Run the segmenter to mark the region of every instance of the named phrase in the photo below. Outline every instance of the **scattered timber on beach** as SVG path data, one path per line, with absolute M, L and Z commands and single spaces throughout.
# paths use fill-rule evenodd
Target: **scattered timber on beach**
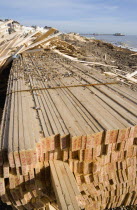
M 17 32 L 13 32 L 13 33 L 8 35 L 7 37 L 7 34 L 2 35 L 4 36 L 2 40 L 1 39 L 0 50 L 0 71 L 2 71 L 4 67 L 8 65 L 17 55 L 25 51 L 36 47 L 38 48 L 41 44 L 45 44 L 48 41 L 56 39 L 54 38 L 60 35 L 60 32 L 59 32 L 55 34 L 55 33 L 57 30 L 53 28 L 48 29 L 50 30 L 45 30 L 44 34 L 37 30 L 31 31 L 27 34 L 25 34 L 23 30 L 21 30 Z M 12 20 L 8 20 L 10 21 L 6 21 L 1 24 L 0 25 L 0 29 L 4 29 L 2 27 L 3 25 L 7 25 L 6 27 L 9 29 L 12 27 L 8 25 L 14 21 Z

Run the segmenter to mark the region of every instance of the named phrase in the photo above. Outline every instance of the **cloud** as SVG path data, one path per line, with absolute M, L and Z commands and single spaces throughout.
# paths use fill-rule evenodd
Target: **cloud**
M 67 6 L 69 4 L 67 0 L 62 0 L 58 1 L 52 0 L 48 1 L 42 0 L 38 1 L 40 0 L 29 0 L 25 1 L 25 0 L 24 1 L 20 0 L 14 0 L 10 1 L 8 0 L 4 0 L 6 1 L 2 1 L 1 4 L 2 5 L 7 6 L 11 8 L 15 8 L 28 9 L 42 9 L 52 7 L 52 8 L 61 7 Z
M 105 33 L 119 31 L 126 33 L 129 31 L 131 33 L 137 33 L 137 30 L 134 25 L 134 20 L 137 19 L 137 16 L 135 8 L 136 0 L 130 0 L 135 3 L 132 5 L 128 0 L 121 1 L 117 0 L 109 1 L 111 0 L 46 0 L 29 0 L 25 1 L 19 0 L 0 0 L 0 6 L 1 4 L 0 10 L 1 18 L 9 18 L 17 20 L 23 24 L 32 25 L 39 25 L 43 26 L 48 25 L 58 28 L 63 31 L 67 31 L 88 32 L 101 32 Z M 130 23 L 127 22 L 130 21 Z
M 95 10 L 99 10 L 103 8 L 104 8 L 107 10 L 113 10 L 118 8 L 118 7 L 114 5 L 114 6 L 109 5 L 104 2 L 105 3 L 98 3 L 90 1 L 90 2 L 85 3 L 84 0 L 77 1 L 75 0 L 52 0 L 48 1 L 42 0 L 27 0 L 27 2 L 24 0 L 25 1 L 19 0 L 13 0 L 11 1 L 7 0 L 3 0 L 5 1 L 0 0 L 1 2 L 0 1 L 1 6 L 9 7 L 12 9 L 16 9 L 16 8 L 24 10 L 24 9 L 29 10 L 33 10 L 31 9 L 37 10 L 42 9 L 54 9 L 59 10 L 63 8 L 69 10 L 75 9 L 77 10 L 81 9 L 85 10 L 86 9 Z
M 116 10 L 120 7 L 116 6 L 112 6 L 104 5 L 104 9 L 111 10 Z
M 58 21 L 65 20 L 83 20 L 83 18 L 88 17 L 86 18 L 97 17 L 101 15 L 107 16 L 105 15 L 110 14 L 114 11 L 118 9 L 118 6 L 109 4 L 104 2 L 98 2 L 82 0 L 52 0 L 48 1 L 42 0 L 29 0 L 25 1 L 19 0 L 15 0 L 9 1 L 10 0 L 5 0 L 1 2 L 1 12 L 1 16 L 4 16 L 6 10 L 7 12 L 8 17 L 6 16 L 5 18 L 10 18 L 19 20 L 23 21 L 24 20 L 28 20 L 27 22 L 35 19 L 38 20 L 60 20 Z

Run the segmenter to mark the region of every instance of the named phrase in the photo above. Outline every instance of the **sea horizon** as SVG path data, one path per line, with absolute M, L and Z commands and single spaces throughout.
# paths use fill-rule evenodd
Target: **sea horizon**
M 91 38 L 104 41 L 112 44 L 116 46 L 132 50 L 133 51 L 137 52 L 137 35 L 129 35 L 119 36 L 115 36 L 112 34 L 101 34 L 103 35 L 99 34 L 101 35 L 94 34 L 96 35 L 90 34 L 92 35 L 82 35 L 88 38 Z

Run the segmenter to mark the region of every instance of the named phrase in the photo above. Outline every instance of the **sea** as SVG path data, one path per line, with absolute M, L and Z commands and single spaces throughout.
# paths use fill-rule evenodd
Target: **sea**
M 94 38 L 95 39 L 104 41 L 110 43 L 119 47 L 126 48 L 131 50 L 137 52 L 137 35 L 128 35 L 122 36 L 106 35 L 86 35 L 86 37 Z

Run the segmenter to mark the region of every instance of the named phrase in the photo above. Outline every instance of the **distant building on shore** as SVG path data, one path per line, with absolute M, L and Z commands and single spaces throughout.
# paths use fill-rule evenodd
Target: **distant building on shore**
M 124 34 L 120 33 L 115 33 L 114 36 L 126 36 Z

